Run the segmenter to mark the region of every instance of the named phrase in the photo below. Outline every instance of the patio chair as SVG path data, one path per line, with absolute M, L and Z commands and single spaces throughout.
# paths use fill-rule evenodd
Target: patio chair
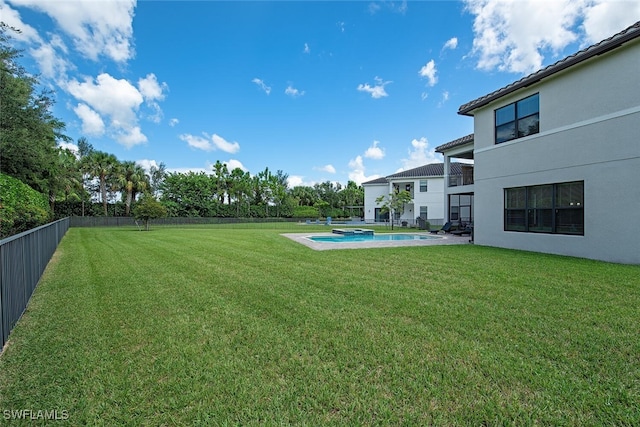
M 472 234 L 473 224 L 468 222 L 465 226 L 451 232 L 451 234 L 456 235 L 463 236 L 461 235 L 467 234 L 471 235 Z
M 443 225 L 441 229 L 437 230 L 430 230 L 430 233 L 435 234 L 439 233 L 441 231 L 446 232 L 444 233 L 450 232 L 450 231 L 452 227 L 452 223 L 449 221 Z

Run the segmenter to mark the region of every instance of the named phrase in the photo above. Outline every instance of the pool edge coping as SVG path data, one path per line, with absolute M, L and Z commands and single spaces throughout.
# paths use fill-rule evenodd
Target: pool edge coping
M 308 232 L 306 233 L 282 233 L 281 236 L 288 238 L 311 249 L 319 251 L 328 250 L 378 248 L 401 247 L 430 246 L 460 244 L 470 244 L 468 236 L 456 236 L 448 234 L 437 234 L 438 239 L 386 241 L 374 241 L 349 243 L 319 242 L 313 241 L 308 237 L 319 236 L 335 236 L 335 234 L 328 232 Z M 427 232 L 419 232 L 403 231 L 395 233 L 384 233 L 387 234 L 409 234 L 435 236 Z

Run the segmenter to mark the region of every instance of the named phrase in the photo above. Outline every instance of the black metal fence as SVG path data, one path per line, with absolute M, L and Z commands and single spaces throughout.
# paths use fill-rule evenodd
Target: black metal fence
M 296 224 L 310 222 L 315 223 L 316 219 L 311 220 L 303 218 L 237 218 L 215 217 L 166 217 L 151 220 L 151 227 L 165 226 L 172 227 L 205 226 L 220 226 L 232 228 L 252 228 L 261 227 L 271 229 L 288 228 Z M 137 221 L 132 217 L 86 217 L 72 216 L 70 219 L 70 227 L 122 227 L 126 226 L 137 227 L 143 227 L 143 221 Z M 324 224 L 325 220 L 319 221 L 320 224 Z
M 0 240 L 0 335 L 2 348 L 7 341 L 10 333 L 24 311 L 35 288 L 48 263 L 53 255 L 59 243 L 67 231 L 70 223 L 69 218 L 65 218 L 37 228 Z

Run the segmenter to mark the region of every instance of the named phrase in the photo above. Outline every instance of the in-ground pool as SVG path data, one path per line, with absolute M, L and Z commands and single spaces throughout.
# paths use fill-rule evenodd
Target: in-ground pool
M 308 236 L 307 238 L 315 242 L 324 243 L 346 243 L 369 242 L 398 241 L 423 240 L 436 240 L 441 238 L 437 236 L 412 234 L 347 234 L 327 236 Z

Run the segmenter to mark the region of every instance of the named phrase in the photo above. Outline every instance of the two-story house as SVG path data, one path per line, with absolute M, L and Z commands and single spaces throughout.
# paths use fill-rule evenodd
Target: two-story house
M 460 106 L 458 114 L 474 118 L 474 134 L 435 149 L 445 155 L 445 166 L 460 155 L 474 158 L 473 184 L 466 187 L 473 196 L 474 236 L 477 244 L 574 256 L 608 261 L 640 264 L 640 21 L 624 31 L 493 92 Z M 456 193 L 447 189 L 447 197 Z
M 445 178 L 445 165 L 441 163 L 434 163 L 425 165 L 366 182 L 362 184 L 364 191 L 364 202 L 365 222 L 372 223 L 389 221 L 389 213 L 383 213 L 380 205 L 375 200 L 381 196 L 387 196 L 394 192 L 405 190 L 411 194 L 412 202 L 405 205 L 403 211 L 396 214 L 395 223 L 405 222 L 409 225 L 415 224 L 418 217 L 428 221 L 433 225 L 441 225 L 445 216 L 444 198 Z M 464 165 L 450 162 L 447 166 L 450 179 L 462 182 Z

